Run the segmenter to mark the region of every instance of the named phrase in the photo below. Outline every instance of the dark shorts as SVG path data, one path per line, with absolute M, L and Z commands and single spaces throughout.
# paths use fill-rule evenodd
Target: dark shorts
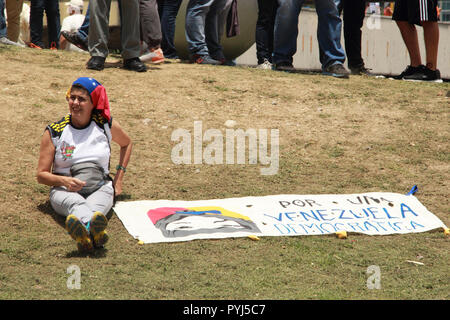
M 412 24 L 421 25 L 421 21 L 438 21 L 437 16 L 437 0 L 397 0 L 395 3 L 394 11 L 392 19 L 396 21 L 406 21 Z

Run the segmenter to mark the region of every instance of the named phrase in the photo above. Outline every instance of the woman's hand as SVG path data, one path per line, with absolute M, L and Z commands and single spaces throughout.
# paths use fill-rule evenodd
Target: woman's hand
M 116 197 L 120 195 L 122 192 L 122 182 L 124 174 L 122 170 L 119 170 L 116 174 L 114 179 L 113 182 L 113 183 L 115 194 Z
M 63 177 L 63 186 L 65 186 L 67 190 L 72 192 L 76 192 L 80 191 L 85 185 L 87 183 L 76 178 L 70 177 Z
M 113 182 L 115 194 L 116 197 L 120 195 L 122 192 L 122 183 L 120 182 L 118 183 L 115 179 Z

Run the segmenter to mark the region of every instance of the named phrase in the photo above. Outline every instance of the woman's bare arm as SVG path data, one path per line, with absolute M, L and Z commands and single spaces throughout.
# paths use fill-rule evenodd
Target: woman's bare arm
M 131 139 L 126 132 L 122 129 L 120 125 L 117 121 L 113 121 L 111 129 L 112 139 L 115 142 L 120 146 L 120 150 L 119 165 L 126 168 L 130 159 L 132 150 L 132 143 Z M 124 175 L 124 170 L 118 170 L 116 174 L 113 182 L 115 189 L 115 194 L 120 195 L 122 191 L 122 183 Z

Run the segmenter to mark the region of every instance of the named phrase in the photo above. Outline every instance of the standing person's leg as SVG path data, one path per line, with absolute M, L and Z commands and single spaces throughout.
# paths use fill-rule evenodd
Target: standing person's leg
M 220 25 L 226 21 L 222 19 L 222 13 L 226 10 L 227 2 L 229 0 L 214 0 L 208 13 L 205 20 L 205 39 L 208 49 L 209 54 L 213 59 L 218 61 L 223 64 L 226 60 L 225 56 L 223 52 L 223 48 L 220 43 L 222 34 L 224 31 L 224 27 Z
M 209 53 L 205 37 L 205 33 L 206 17 L 214 0 L 190 0 L 187 5 L 185 27 L 186 39 L 188 43 L 188 48 L 191 60 L 196 61 L 204 57 L 209 57 Z
M 109 16 L 110 12 L 111 0 L 90 0 L 89 5 L 90 9 L 89 26 L 88 47 L 91 57 L 100 57 L 104 60 L 108 55 L 109 23 Z
M 411 24 L 406 21 L 395 21 L 398 27 L 409 54 L 410 58 L 410 64 L 412 67 L 416 67 L 422 64 L 421 59 L 418 35 L 415 25 Z
M 161 46 L 162 35 L 161 30 L 161 25 L 159 16 L 158 12 L 158 8 L 156 0 L 139 0 L 139 6 L 140 24 L 141 36 L 142 40 L 146 42 L 150 51 L 158 50 Z
M 339 16 L 338 10 L 333 0 L 323 0 L 321 1 L 316 1 L 316 11 L 318 15 L 318 20 L 317 35 L 319 46 L 321 49 L 320 61 L 322 65 L 322 69 L 324 70 L 328 67 L 335 64 L 343 64 L 346 58 L 344 49 L 341 45 L 341 30 L 342 22 Z
M 23 4 L 23 0 L 6 0 L 6 6 L 8 25 L 7 31 L 8 37 L 11 41 L 16 42 L 18 41 L 20 33 L 20 15 L 22 11 Z
M 174 43 L 175 32 L 176 26 L 176 19 L 182 0 L 164 0 L 158 3 L 160 15 L 162 38 L 161 47 L 166 58 L 173 59 L 178 58 L 178 57 Z
M 437 68 L 438 51 L 439 41 L 439 28 L 438 23 L 437 4 L 438 6 L 437 0 L 427 0 L 419 2 L 420 18 L 420 23 L 423 28 L 426 53 L 426 67 L 430 70 L 435 71 Z
M 274 26 L 277 4 L 277 0 L 258 0 L 258 16 L 256 26 L 255 35 L 256 51 L 258 66 L 266 61 L 272 63 L 273 42 Z
M 7 26 L 5 17 L 4 13 L 4 9 L 5 5 L 4 0 L 0 0 L 0 38 L 6 38 L 7 36 Z
M 16 42 L 12 41 L 7 38 L 7 35 L 9 31 L 9 25 L 7 29 L 6 19 L 4 13 L 4 8 L 5 4 L 4 0 L 0 0 L 0 44 L 9 45 L 13 45 L 23 47 L 23 45 Z
M 30 3 L 30 46 L 35 47 L 44 48 L 44 43 L 42 42 L 43 22 L 43 17 L 45 4 L 45 0 L 31 0 Z
M 442 82 L 439 70 L 436 68 L 439 37 L 439 32 L 437 23 L 436 0 L 412 1 L 398 0 L 395 5 L 393 18 L 396 22 L 408 51 L 411 63 L 400 75 L 393 77 L 397 79 L 425 81 Z M 424 27 L 424 35 L 425 41 L 427 66 L 422 65 L 422 61 L 420 53 L 419 40 L 415 24 Z
M 226 0 L 221 9 L 219 7 L 218 24 L 218 29 L 219 43 L 220 43 L 222 36 L 227 32 L 225 32 L 227 24 L 227 19 L 233 0 Z
M 436 70 L 437 68 L 438 51 L 439 41 L 439 27 L 437 22 L 433 21 L 422 21 L 422 24 L 424 32 L 424 37 L 426 53 L 426 67 L 432 70 Z
M 149 52 L 139 57 L 142 62 L 149 62 L 155 64 L 164 63 L 164 55 L 161 46 L 162 35 L 161 30 L 161 25 L 158 10 L 158 5 L 156 0 L 139 0 L 140 14 L 141 41 L 145 42 L 148 48 Z M 145 46 L 141 45 L 141 51 L 142 53 Z
M 363 25 L 365 14 L 365 9 L 366 3 L 362 0 L 342 0 L 343 4 L 342 6 L 343 10 L 343 27 L 345 43 L 345 50 L 348 61 L 348 66 L 350 70 L 361 70 L 364 66 L 364 62 L 361 53 L 361 47 L 362 33 L 361 29 Z
M 47 19 L 48 37 L 49 48 L 59 48 L 59 35 L 61 27 L 60 23 L 59 0 L 46 0 L 45 9 Z
M 89 29 L 90 19 L 90 3 L 87 8 L 87 9 L 84 20 L 81 26 L 78 30 L 77 33 L 81 40 L 87 44 L 88 40 Z
M 273 57 L 273 61 L 276 70 L 288 71 L 288 69 L 292 69 L 293 57 L 297 50 L 298 24 L 299 16 L 304 0 L 278 0 L 278 6 L 274 24 Z
M 147 69 L 144 63 L 139 59 L 140 51 L 140 33 L 139 10 L 139 0 L 126 0 L 120 2 L 121 6 L 121 36 L 122 54 L 124 68 L 130 70 L 138 72 L 145 72 Z
M 122 21 L 121 33 L 122 39 L 122 56 L 124 60 L 126 60 L 139 57 L 140 49 L 140 40 L 139 15 L 139 0 L 127 0 L 121 1 Z
M 405 76 L 404 80 L 414 80 L 438 82 L 442 82 L 440 72 L 437 67 L 439 36 L 439 28 L 437 23 L 438 19 L 437 12 L 437 0 L 416 0 L 415 2 L 409 3 L 410 9 L 414 11 L 409 15 L 412 16 L 414 20 L 409 22 L 422 26 L 424 31 L 424 38 L 426 53 L 426 65 L 421 67 L 416 73 L 410 76 Z
M 400 80 L 406 76 L 410 76 L 419 71 L 422 67 L 418 36 L 416 28 L 413 20 L 410 16 L 412 12 L 410 9 L 410 5 L 409 0 L 397 0 L 395 4 L 394 11 L 392 18 L 396 23 L 401 35 L 408 52 L 410 59 L 410 63 L 402 73 L 394 78 Z

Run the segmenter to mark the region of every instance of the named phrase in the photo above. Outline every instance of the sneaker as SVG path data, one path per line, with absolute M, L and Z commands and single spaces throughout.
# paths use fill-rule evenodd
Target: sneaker
M 345 67 L 340 63 L 336 63 L 330 66 L 329 66 L 323 70 L 322 74 L 325 75 L 332 76 L 338 78 L 345 78 L 345 79 L 349 78 L 349 71 L 345 69 Z
M 5 37 L 1 37 L 0 40 L 0 44 L 11 45 L 22 47 L 24 46 L 19 43 L 14 42 Z
M 180 58 L 177 54 L 173 54 L 167 55 L 165 53 L 165 59 L 176 60 L 180 60 Z
M 133 58 L 124 60 L 123 65 L 124 68 L 128 70 L 139 72 L 146 72 L 147 70 L 147 68 L 145 64 L 137 57 L 135 58 Z
M 268 70 L 272 70 L 273 66 L 273 64 L 266 59 L 264 59 L 264 62 L 260 64 L 259 63 L 257 67 L 256 67 L 257 69 Z
M 154 64 L 159 64 L 164 62 L 164 56 L 163 52 L 161 48 L 159 48 L 159 49 L 151 51 L 148 53 L 141 56 L 140 55 L 140 60 L 143 62 L 148 62 Z
M 43 49 L 39 46 L 34 44 L 35 43 L 30 42 L 29 44 L 28 42 L 28 47 L 36 49 Z
M 203 56 L 198 55 L 194 55 L 193 58 L 193 62 L 197 64 L 210 65 L 219 65 L 221 64 L 220 61 L 215 60 L 208 55 L 201 55 Z
M 426 66 L 421 65 L 414 67 L 410 65 L 408 65 L 406 69 L 399 75 L 393 77 L 393 79 L 398 80 L 402 80 L 405 76 L 409 76 L 415 73 L 420 71 L 421 69 L 425 67 Z
M 88 62 L 87 63 L 87 69 L 95 70 L 100 71 L 104 69 L 104 65 L 106 58 L 98 56 L 92 56 Z
M 95 248 L 100 248 L 104 246 L 108 240 L 109 238 L 105 230 L 107 225 L 108 221 L 105 215 L 104 215 L 100 212 L 95 212 L 89 223 L 89 229 L 93 242 Z
M 294 72 L 295 70 L 295 69 L 292 64 L 293 63 L 285 62 L 281 62 L 274 65 L 274 70 L 288 72 Z
M 403 77 L 403 80 L 410 81 L 420 81 L 431 82 L 442 83 L 443 81 L 441 78 L 440 72 L 438 69 L 434 70 L 432 70 L 425 66 L 423 66 L 414 73 Z
M 61 35 L 69 42 L 73 44 L 81 49 L 85 51 L 88 51 L 88 43 L 87 39 L 84 39 L 79 36 L 77 32 L 61 31 Z
M 224 66 L 228 66 L 232 67 L 236 66 L 236 61 L 234 60 L 228 60 L 224 59 L 219 61 L 222 63 L 220 64 Z
M 349 67 L 351 75 L 361 75 L 372 76 L 376 76 L 370 71 L 373 69 L 366 68 L 364 65 L 357 67 Z
M 50 50 L 57 51 L 58 49 L 56 43 L 57 42 L 51 42 L 50 49 Z
M 212 59 L 218 61 L 219 63 L 219 65 L 224 66 L 236 66 L 236 65 L 235 61 L 231 60 L 227 60 L 227 59 L 223 57 L 221 58 L 212 57 Z
M 85 226 L 75 215 L 71 214 L 66 218 L 65 225 L 66 230 L 69 234 L 77 243 L 78 250 L 81 252 L 89 252 L 93 250 L 93 246 L 92 242 L 90 238 L 89 232 Z

